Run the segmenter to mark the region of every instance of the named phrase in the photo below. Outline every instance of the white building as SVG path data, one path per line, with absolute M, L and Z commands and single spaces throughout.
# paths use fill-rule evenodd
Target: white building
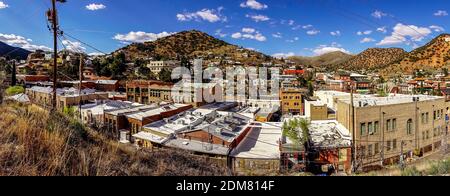
M 151 61 L 147 66 L 153 73 L 158 74 L 165 68 L 171 70 L 175 68 L 176 67 L 180 66 L 180 62 L 178 61 Z

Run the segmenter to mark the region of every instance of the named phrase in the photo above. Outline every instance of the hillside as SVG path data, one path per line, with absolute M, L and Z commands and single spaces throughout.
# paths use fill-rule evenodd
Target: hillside
M 220 40 L 200 31 L 192 30 L 190 31 L 184 31 L 167 37 L 161 38 L 153 42 L 139 43 L 134 43 L 118 50 L 114 53 L 120 52 L 124 52 L 126 56 L 127 60 L 133 60 L 139 58 L 146 58 L 151 57 L 155 59 L 178 59 L 182 57 L 189 59 L 200 58 L 200 57 L 207 61 L 216 61 L 231 60 L 238 61 L 245 64 L 256 64 L 265 62 L 267 60 L 272 60 L 272 57 L 266 55 L 252 50 L 245 49 L 241 47 L 227 43 L 227 42 Z
M 408 54 L 398 62 L 393 64 L 383 72 L 388 73 L 396 73 L 405 72 L 410 73 L 417 69 L 427 69 L 436 70 L 440 69 L 445 66 L 450 66 L 450 34 L 442 34 L 431 41 L 427 44 L 421 47 L 414 50 Z
M 348 70 L 359 70 L 363 69 L 370 70 L 376 70 L 384 68 L 402 59 L 407 53 L 407 52 L 400 48 L 370 48 L 351 58 L 346 62 L 339 65 L 340 68 Z
M 154 152 L 143 150 L 138 151 L 134 148 L 120 145 L 116 142 L 103 137 L 97 133 L 85 128 L 79 123 L 60 114 L 51 114 L 35 106 L 22 106 L 10 104 L 12 105 L 0 105 L 0 153 L 0 176 L 205 176 L 226 175 L 226 169 L 208 161 L 203 158 L 195 157 L 183 151 L 165 150 Z
M 345 62 L 354 56 L 338 51 L 337 52 L 333 52 L 314 57 L 303 57 L 299 56 L 289 57 L 288 59 L 302 65 L 310 66 L 319 68 L 330 69 L 334 69 L 335 66 Z
M 26 60 L 29 53 L 30 54 L 31 52 L 21 48 L 18 48 L 14 47 L 2 42 L 0 42 L 0 57 L 2 57 L 5 55 L 10 56 L 8 57 L 12 58 L 16 59 L 17 58 L 21 60 Z

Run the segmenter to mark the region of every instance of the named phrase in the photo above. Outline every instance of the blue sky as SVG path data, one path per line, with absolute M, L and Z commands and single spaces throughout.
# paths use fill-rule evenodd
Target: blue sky
M 450 27 L 450 3 L 446 0 L 275 0 L 106 0 L 69 0 L 64 4 L 59 4 L 61 28 L 69 35 L 73 36 L 105 52 L 110 52 L 132 42 L 153 41 L 151 40 L 185 30 L 197 29 L 231 43 L 263 52 L 270 55 L 300 55 L 313 56 L 336 50 L 356 54 L 370 47 L 401 47 L 409 51 L 426 43 L 436 36 L 447 31 Z M 45 10 L 50 6 L 50 0 L 0 0 L 0 41 L 32 50 L 37 48 L 48 49 L 52 46 L 51 34 L 46 26 Z M 92 53 L 97 51 L 66 36 L 63 40 L 67 48 Z

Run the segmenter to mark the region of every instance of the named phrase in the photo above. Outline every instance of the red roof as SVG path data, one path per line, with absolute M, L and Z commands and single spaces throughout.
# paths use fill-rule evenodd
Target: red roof
M 284 70 L 283 74 L 284 73 L 286 75 L 301 75 L 305 73 L 305 71 L 303 70 Z

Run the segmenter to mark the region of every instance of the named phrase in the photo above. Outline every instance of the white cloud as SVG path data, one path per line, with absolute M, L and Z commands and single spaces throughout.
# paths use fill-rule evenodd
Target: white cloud
M 41 45 L 25 44 L 27 45 L 23 45 L 22 48 L 23 48 L 30 51 L 42 50 L 45 51 L 50 51 L 53 49 L 46 46 Z
M 320 33 L 320 31 L 318 30 L 310 30 L 306 32 L 308 35 L 316 35 Z
M 246 2 L 242 2 L 240 5 L 240 7 L 247 8 L 249 8 L 257 10 L 267 9 L 268 7 L 267 5 L 259 2 L 255 0 L 247 0 Z
M 276 33 L 271 35 L 275 38 L 282 38 L 282 34 L 279 32 Z
M 336 31 L 330 32 L 330 35 L 335 36 L 341 36 L 341 32 L 338 30 Z
M 217 29 L 215 33 L 215 35 L 216 35 L 222 38 L 227 36 L 227 34 L 222 32 L 222 29 Z
M 247 33 L 254 33 L 256 30 L 253 28 L 244 28 L 243 27 L 242 32 Z
M 313 27 L 314 26 L 309 24 L 307 25 L 302 26 L 303 29 L 309 29 Z
M 429 27 L 431 29 L 435 31 L 436 32 L 444 32 L 445 30 L 443 27 L 435 25 L 433 25 Z
M 297 25 L 297 26 L 292 27 L 292 30 L 297 30 L 303 27 L 301 25 Z
M 232 36 L 231 37 L 235 39 L 239 39 L 242 38 L 242 34 L 239 32 L 232 34 Z
M 377 28 L 377 31 L 383 33 L 387 33 L 387 28 L 385 26 Z
M 289 52 L 287 53 L 276 53 L 272 55 L 274 57 L 279 59 L 284 58 L 295 56 L 295 53 L 293 52 Z
M 267 40 L 267 38 L 258 31 L 252 28 L 244 28 L 243 27 L 242 32 L 237 32 L 233 34 L 232 35 L 231 37 L 235 39 L 250 39 L 262 42 Z
M 101 56 L 105 55 L 105 54 L 97 52 L 92 52 L 94 53 L 89 53 L 88 56 Z
M 343 48 L 342 47 L 341 45 L 334 42 L 330 45 L 321 45 L 312 50 L 315 56 L 318 56 L 332 52 L 336 52 L 339 51 L 344 53 L 351 54 L 350 52 Z
M 102 4 L 97 4 L 94 3 L 87 5 L 86 8 L 87 9 L 92 11 L 104 9 L 106 8 L 106 6 Z
M 381 46 L 386 45 L 392 45 L 404 43 L 408 41 L 408 38 L 414 42 L 419 41 L 421 41 L 430 34 L 433 32 L 428 28 L 424 27 L 419 27 L 412 25 L 404 25 L 400 23 L 398 23 L 393 29 L 393 31 L 391 35 L 386 37 L 381 41 L 376 44 Z
M 190 21 L 195 20 L 197 21 L 204 20 L 212 23 L 220 21 L 226 22 L 227 20 L 227 18 L 223 16 L 221 16 L 220 12 L 223 8 L 224 7 L 219 7 L 217 10 L 213 9 L 206 9 L 206 8 L 199 11 L 190 13 L 188 12 L 181 14 L 180 13 L 176 15 L 178 20 L 181 21 Z
M 362 43 L 366 43 L 375 42 L 376 40 L 372 38 L 368 37 L 364 38 L 359 42 Z
M 290 43 L 294 43 L 294 42 L 299 40 L 299 37 L 295 37 L 292 39 L 286 40 L 286 42 Z
M 62 43 L 65 47 L 68 50 L 74 52 L 85 52 L 86 48 L 82 46 L 83 45 L 79 42 L 74 42 L 67 40 L 63 40 Z
M 130 42 L 141 43 L 145 42 L 154 41 L 160 38 L 166 37 L 176 33 L 174 33 L 162 32 L 157 34 L 153 33 L 148 33 L 140 31 L 135 32 L 133 31 L 126 34 L 119 34 L 115 35 L 113 39 L 124 42 Z
M 368 31 L 359 31 L 358 30 L 357 35 L 361 36 L 362 35 L 369 35 L 373 32 L 370 30 L 366 30 Z
M 375 18 L 380 19 L 385 16 L 387 16 L 387 14 L 381 11 L 377 10 L 376 11 L 372 13 L 372 16 Z
M 6 44 L 32 51 L 39 50 L 43 50 L 48 51 L 52 50 L 49 47 L 41 45 L 35 45 L 31 43 L 33 41 L 30 39 L 28 39 L 22 36 L 17 35 L 13 34 L 1 34 L 0 32 L 0 41 L 6 43 Z
M 293 20 L 289 20 L 288 23 L 289 26 L 293 26 L 295 23 L 295 21 Z
M 0 1 L 0 9 L 4 9 L 9 7 L 10 6 L 6 4 L 2 1 Z
M 258 22 L 267 21 L 271 19 L 267 16 L 263 15 L 251 15 L 247 14 L 246 17 L 249 18 L 250 18 L 256 22 Z
M 448 12 L 444 10 L 438 10 L 435 14 L 434 12 L 434 16 L 448 16 Z

